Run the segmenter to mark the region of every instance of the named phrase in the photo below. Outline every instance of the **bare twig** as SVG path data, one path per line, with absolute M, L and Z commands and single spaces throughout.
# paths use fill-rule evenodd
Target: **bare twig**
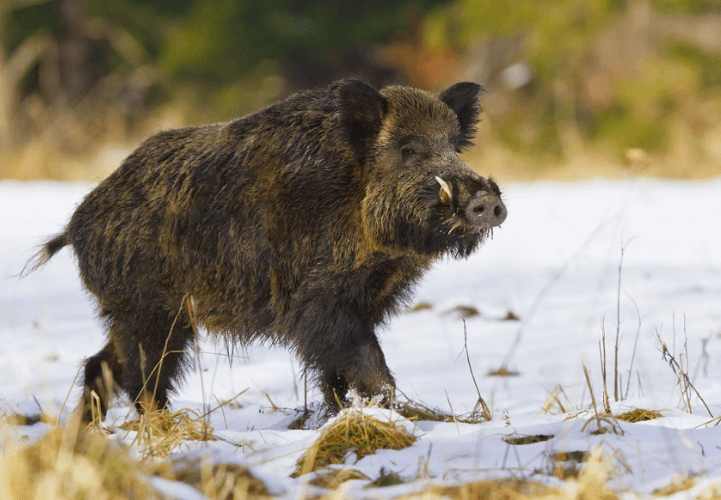
M 475 377 L 469 355 L 467 344 L 467 328 L 465 319 L 463 319 L 464 331 L 464 346 L 463 350 L 465 351 L 468 366 L 478 397 L 473 409 L 472 414 L 476 414 L 480 413 L 483 418 L 488 421 L 492 420 L 492 415 L 485 401 L 482 396 Z
M 662 354 L 662 359 L 668 363 L 677 378 L 677 382 L 686 406 L 689 412 L 692 413 L 692 410 L 690 398 L 690 391 L 694 392 L 702 403 L 711 417 L 714 418 L 714 416 L 698 391 L 692 383 L 682 365 L 673 355 L 669 350 L 665 342 L 661 339 L 660 335 L 657 331 L 656 334 L 657 338 L 660 344 L 660 350 Z
M 604 412 L 603 414 L 599 414 L 588 370 L 584 363 L 583 367 L 584 373 L 591 397 L 594 416 L 592 417 L 583 425 L 581 430 L 584 431 L 591 422 L 595 420 L 598 429 L 592 433 L 597 434 L 604 434 L 608 429 L 604 428 L 600 423 L 605 422 L 610 426 L 610 430 L 615 433 L 615 434 L 624 435 L 624 431 L 620 426 L 613 415 L 609 412 Z
M 630 386 L 630 382 L 632 373 L 632 369 L 634 362 L 637 349 L 638 341 L 640 334 L 642 323 L 640 311 L 636 302 L 627 294 L 629 298 L 633 304 L 636 310 L 638 319 L 638 325 L 633 348 L 632 355 L 629 367 L 628 374 L 626 389 L 622 399 L 626 399 L 628 396 Z
M 460 431 L 456 417 L 449 397 L 447 391 L 445 391 L 446 393 L 447 400 L 450 410 L 453 421 L 457 429 L 458 434 L 460 435 Z
M 216 411 L 224 407 L 249 390 L 249 388 L 245 388 L 229 399 L 221 402 L 216 399 L 216 402 L 218 402 L 217 406 L 205 412 L 200 418 L 204 418 Z
M 607 385 L 607 361 L 605 337 L 605 315 L 602 321 L 602 338 L 599 344 L 599 348 L 601 361 L 601 367 L 603 387 L 603 397 L 604 413 L 610 413 L 610 405 L 608 392 Z
M 621 254 L 618 269 L 617 292 L 617 315 L 616 334 L 614 352 L 614 398 L 615 402 L 619 402 L 618 381 L 618 355 L 621 319 L 620 314 L 620 300 L 622 276 L 622 267 L 625 250 L 623 244 L 621 247 Z
M 560 384 L 557 384 L 550 392 L 541 410 L 542 414 L 549 414 L 554 404 L 558 407 L 558 413 L 564 414 L 568 411 L 561 400 L 560 395 L 562 395 L 565 399 L 569 408 L 569 409 L 573 406 L 568 396 L 563 388 Z
M 59 424 L 63 413 L 73 388 L 75 387 L 78 378 L 81 370 L 85 365 L 86 357 L 83 358 L 77 370 L 70 387 L 61 406 L 59 414 L 57 418 L 57 423 Z

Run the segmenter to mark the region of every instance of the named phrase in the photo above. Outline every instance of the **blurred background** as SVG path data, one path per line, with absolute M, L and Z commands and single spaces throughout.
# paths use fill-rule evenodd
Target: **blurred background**
M 481 174 L 492 174 L 501 181 L 546 178 L 618 177 L 631 173 L 678 178 L 707 178 L 721 174 L 721 0 L 276 0 L 250 1 L 215 0 L 0 0 L 0 178 L 89 180 L 96 181 L 111 173 L 143 137 L 165 128 L 227 120 L 247 114 L 295 90 L 325 84 L 339 78 L 357 76 L 376 86 L 400 83 L 438 91 L 457 81 L 470 80 L 485 85 L 484 112 L 476 146 L 464 159 Z

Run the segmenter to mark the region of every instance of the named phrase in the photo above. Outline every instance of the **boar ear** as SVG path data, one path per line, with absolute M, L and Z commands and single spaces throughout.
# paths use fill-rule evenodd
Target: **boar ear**
M 479 96 L 484 90 L 482 86 L 471 82 L 461 82 L 450 87 L 439 95 L 439 99 L 445 103 L 454 111 L 458 118 L 461 131 L 461 137 L 459 143 L 460 147 L 471 145 L 471 141 L 475 135 L 477 122 L 482 109 L 479 102 Z
M 387 101 L 377 90 L 361 81 L 357 80 L 345 80 L 334 83 L 331 87 L 331 94 L 339 103 L 341 122 L 346 138 L 355 151 L 359 161 L 363 162 L 379 131 L 388 109 Z

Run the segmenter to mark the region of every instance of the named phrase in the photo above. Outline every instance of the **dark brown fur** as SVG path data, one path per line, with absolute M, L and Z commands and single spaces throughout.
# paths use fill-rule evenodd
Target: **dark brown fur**
M 468 169 L 456 155 L 472 140 L 478 116 L 480 85 L 459 83 L 438 96 L 407 87 L 387 87 L 379 92 L 359 81 L 339 81 L 329 87 L 296 93 L 254 114 L 226 123 L 166 131 L 150 137 L 80 204 L 63 233 L 47 243 L 35 261 L 36 268 L 66 244 L 73 247 L 85 287 L 96 296 L 107 327 L 109 343 L 85 364 L 85 418 L 89 418 L 90 393 L 97 392 L 103 412 L 112 394 L 111 380 L 132 398 L 165 406 L 184 365 L 185 351 L 194 338 L 194 320 L 212 333 L 244 344 L 263 338 L 289 346 L 317 376 L 326 402 L 330 407 L 352 387 L 364 396 L 381 395 L 392 397 L 394 382 L 376 337 L 375 328 L 396 311 L 433 260 L 445 255 L 464 258 L 479 246 L 488 229 L 468 222 L 465 211 L 475 193 L 491 193 L 500 200 L 499 187 Z M 453 188 L 450 200 L 439 195 L 438 176 Z

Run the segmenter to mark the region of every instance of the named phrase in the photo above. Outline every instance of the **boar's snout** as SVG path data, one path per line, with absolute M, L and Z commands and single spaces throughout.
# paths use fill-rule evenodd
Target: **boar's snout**
M 507 210 L 499 196 L 485 191 L 479 191 L 466 207 L 466 217 L 471 224 L 479 229 L 500 226 L 505 220 L 507 216 Z

